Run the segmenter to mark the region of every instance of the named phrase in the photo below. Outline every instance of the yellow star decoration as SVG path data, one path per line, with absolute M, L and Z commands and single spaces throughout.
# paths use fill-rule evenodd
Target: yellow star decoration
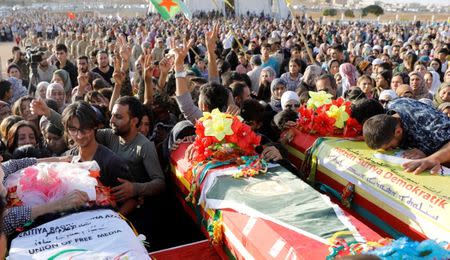
M 329 110 L 329 111 L 326 112 L 328 116 L 335 119 L 335 123 L 334 126 L 340 129 L 341 129 L 344 127 L 344 123 L 349 119 L 349 114 L 345 111 L 346 107 L 344 106 L 337 107 L 336 105 L 332 105 Z
M 332 99 L 332 95 L 325 92 L 326 91 L 320 91 L 318 92 L 308 91 L 310 98 L 307 103 L 307 107 L 310 108 L 317 108 L 321 106 L 326 104 L 330 104 L 332 102 L 331 97 Z
M 220 142 L 224 139 L 226 135 L 230 135 L 234 134 L 232 127 L 233 119 L 228 117 L 225 113 L 221 113 L 219 109 L 215 109 L 210 113 L 205 112 L 203 116 L 207 118 L 203 120 L 203 124 L 205 128 L 205 136 L 211 136 L 216 137 Z

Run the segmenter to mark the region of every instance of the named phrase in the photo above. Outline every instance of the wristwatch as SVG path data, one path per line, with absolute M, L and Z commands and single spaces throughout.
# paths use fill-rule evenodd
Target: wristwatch
M 186 71 L 182 71 L 180 72 L 175 72 L 175 75 L 174 73 L 175 78 L 185 78 L 187 76 L 187 72 Z

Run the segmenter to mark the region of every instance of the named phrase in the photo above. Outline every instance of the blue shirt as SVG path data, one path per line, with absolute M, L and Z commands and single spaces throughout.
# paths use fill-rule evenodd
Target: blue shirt
M 388 114 L 397 113 L 401 119 L 403 131 L 403 139 L 400 146 L 403 148 L 408 148 L 412 147 L 420 149 L 423 152 L 428 155 L 435 153 L 446 144 L 450 141 L 450 118 L 446 115 L 432 107 L 414 99 L 404 98 L 400 98 L 389 103 L 388 108 Z
M 262 68 L 269 67 L 269 66 L 276 72 L 277 78 L 280 72 L 280 66 L 277 60 L 273 57 L 269 57 L 269 58 L 266 62 L 261 65 Z

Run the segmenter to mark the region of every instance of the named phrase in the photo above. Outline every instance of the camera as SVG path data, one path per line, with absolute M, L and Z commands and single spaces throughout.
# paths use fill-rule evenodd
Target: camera
M 39 47 L 32 48 L 31 46 L 27 46 L 26 49 L 26 53 L 25 57 L 28 63 L 32 64 L 36 64 L 41 62 L 43 59 L 44 52 L 48 50 L 47 49 L 43 47 L 39 48 Z

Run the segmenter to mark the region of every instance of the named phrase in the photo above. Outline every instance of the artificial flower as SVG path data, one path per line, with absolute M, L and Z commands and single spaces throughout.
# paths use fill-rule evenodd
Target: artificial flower
M 205 136 L 211 136 L 216 137 L 218 141 L 222 141 L 225 137 L 227 135 L 233 135 L 233 131 L 231 127 L 232 123 L 233 123 L 233 119 L 229 118 L 226 114 L 220 112 L 219 109 L 215 109 L 209 114 L 208 112 L 207 116 L 211 116 L 210 118 L 203 121 L 203 124 L 205 128 L 204 132 Z
M 326 104 L 330 104 L 332 101 L 332 95 L 324 91 L 314 92 L 313 91 L 308 91 L 310 97 L 312 97 L 308 100 L 307 105 L 308 108 L 317 108 L 321 106 Z
M 362 126 L 356 119 L 350 118 L 349 118 L 346 123 L 343 134 L 344 137 L 354 137 L 359 136 L 362 132 Z
M 333 134 L 334 130 L 335 119 L 328 116 L 329 115 L 323 114 L 319 114 L 313 117 L 312 126 L 312 130 L 316 133 L 321 136 L 328 136 Z
M 335 119 L 335 123 L 334 126 L 340 129 L 341 129 L 344 127 L 344 123 L 349 119 L 349 115 L 346 111 L 346 107 L 344 106 L 340 106 L 340 107 L 333 105 L 332 105 L 328 111 L 326 113 L 328 116 Z
M 343 105 L 345 102 L 345 100 L 341 97 L 339 98 L 338 98 L 334 100 L 332 100 L 332 105 L 335 105 L 339 107 Z
M 314 113 L 314 111 L 313 110 L 308 108 L 304 105 L 300 107 L 298 111 L 299 111 L 299 117 L 297 121 L 298 125 L 299 126 L 305 131 L 309 131 L 311 126 L 312 117 Z

